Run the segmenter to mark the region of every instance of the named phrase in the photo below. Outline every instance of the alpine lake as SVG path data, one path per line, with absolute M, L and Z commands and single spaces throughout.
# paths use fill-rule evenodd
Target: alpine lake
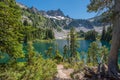
M 52 48 L 52 52 L 53 54 L 51 55 L 55 55 L 55 50 L 59 50 L 60 54 L 63 55 L 64 49 L 63 49 L 65 45 L 69 44 L 67 42 L 67 40 L 59 39 L 59 40 L 45 41 L 34 41 L 33 43 L 34 51 L 35 51 L 40 54 L 45 58 L 45 54 L 47 50 L 51 47 Z M 77 52 L 79 52 L 81 58 L 82 56 L 86 57 L 88 50 L 88 49 L 90 46 L 90 44 L 94 41 L 88 40 L 77 40 L 77 46 L 78 44 Z M 110 50 L 110 43 L 109 42 L 101 41 L 97 41 L 99 47 L 104 46 L 105 46 L 109 49 L 107 50 Z M 5 55 L 5 58 L 1 59 L 0 58 L 0 63 L 4 63 L 5 62 L 9 59 L 9 57 L 6 53 Z M 18 62 L 20 62 L 24 61 L 24 59 L 18 59 Z M 26 50 L 23 49 L 25 53 L 26 53 Z M 119 62 L 120 60 L 120 54 L 119 56 Z M 25 44 L 24 46 L 26 46 Z
M 55 50 L 58 49 L 61 55 L 63 55 L 64 49 L 63 49 L 65 45 L 69 44 L 68 43 L 67 40 L 61 39 L 57 39 L 59 40 L 54 40 L 49 42 L 45 41 L 46 42 L 42 41 L 38 41 L 33 43 L 34 49 L 37 53 L 40 53 L 43 57 L 47 57 L 43 54 L 45 54 L 47 50 L 51 47 L 52 48 L 52 52 L 53 54 L 51 55 L 55 55 Z M 86 58 L 87 53 L 91 43 L 94 41 L 91 40 L 77 40 L 77 46 L 78 44 L 77 52 L 79 52 L 80 56 L 81 59 L 84 55 L 84 58 Z M 110 51 L 110 46 L 111 46 L 109 42 L 103 41 L 95 41 L 97 42 L 99 47 L 105 46 L 109 49 L 107 50 Z M 119 57 L 118 61 L 120 64 L 120 51 L 119 53 Z

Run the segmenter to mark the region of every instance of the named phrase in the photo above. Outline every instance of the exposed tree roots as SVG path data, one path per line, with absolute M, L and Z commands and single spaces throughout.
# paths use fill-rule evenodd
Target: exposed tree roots
M 105 65 L 99 65 L 98 68 L 90 68 L 88 67 L 84 68 L 85 72 L 84 71 L 85 76 L 83 77 L 88 78 L 85 80 L 120 80 L 120 73 L 116 72 L 118 71 L 113 69 L 109 70 L 108 71 L 108 67 L 104 64 Z

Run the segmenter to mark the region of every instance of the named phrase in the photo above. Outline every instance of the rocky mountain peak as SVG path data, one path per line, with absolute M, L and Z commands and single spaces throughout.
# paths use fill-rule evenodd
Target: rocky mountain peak
M 64 17 L 65 16 L 63 12 L 59 9 L 55 10 L 51 10 L 47 11 L 47 14 L 51 16 L 60 16 Z
M 33 5 L 30 9 L 31 9 L 33 13 L 38 13 L 37 7 L 36 9 Z

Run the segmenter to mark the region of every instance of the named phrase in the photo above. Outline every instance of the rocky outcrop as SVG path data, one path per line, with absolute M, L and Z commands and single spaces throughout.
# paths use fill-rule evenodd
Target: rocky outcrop
M 65 17 L 64 13 L 59 9 L 57 10 L 53 10 L 47 11 L 47 14 L 51 16 L 61 16 Z

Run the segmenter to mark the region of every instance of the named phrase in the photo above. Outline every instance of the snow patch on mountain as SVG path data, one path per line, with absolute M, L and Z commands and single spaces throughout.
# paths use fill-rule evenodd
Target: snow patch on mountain
M 54 19 L 59 20 L 65 20 L 67 18 L 60 16 L 53 16 L 45 15 L 45 17 Z

